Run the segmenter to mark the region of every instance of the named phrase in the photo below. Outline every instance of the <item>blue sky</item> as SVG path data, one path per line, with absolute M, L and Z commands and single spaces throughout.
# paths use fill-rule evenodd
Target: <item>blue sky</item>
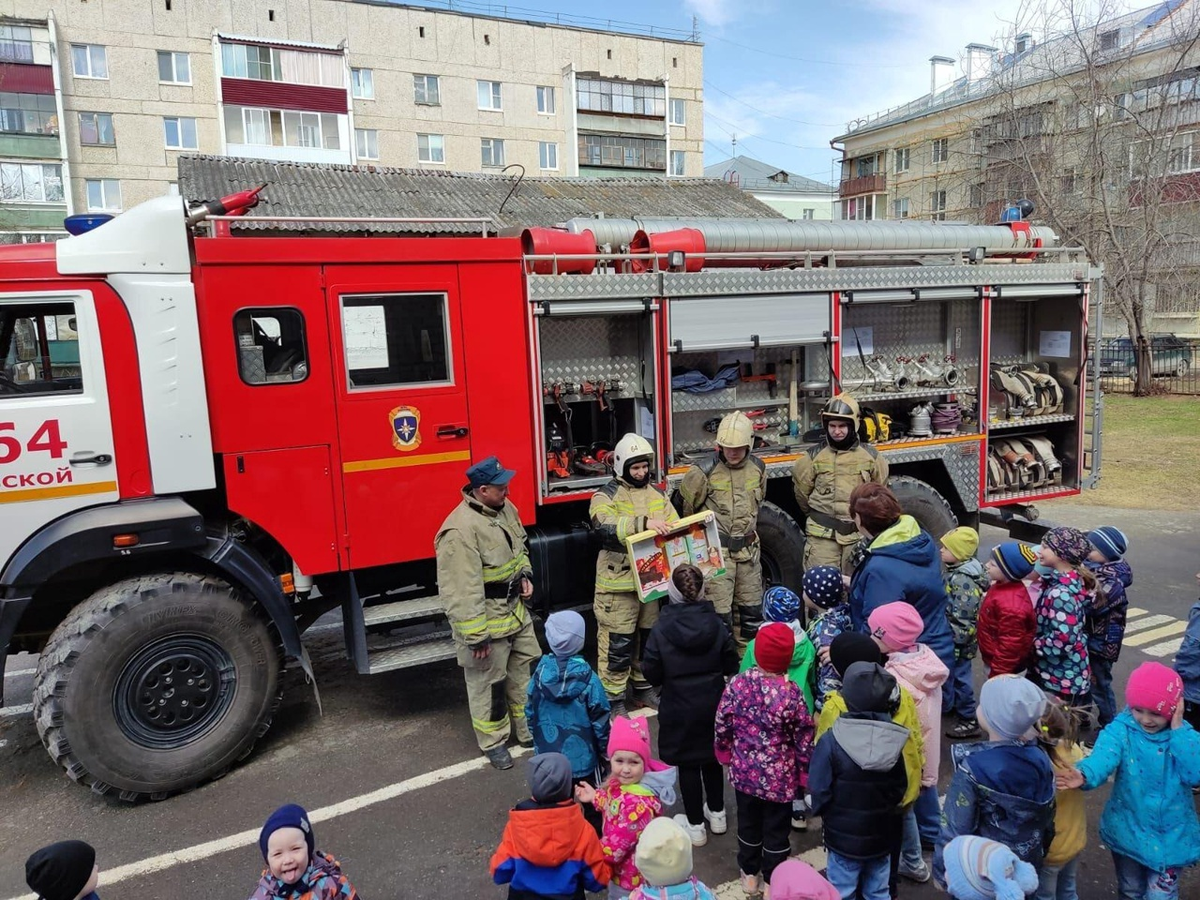
M 571 0 L 521 0 L 519 7 L 614 20 L 613 30 L 624 30 L 619 21 L 690 31 L 695 14 L 705 48 L 705 164 L 718 163 L 730 155 L 732 133 L 738 136 L 738 152 L 825 182 L 833 177 L 831 161 L 840 155 L 830 150 L 828 140 L 845 130 L 846 121 L 915 99 L 929 91 L 929 56 L 942 55 L 959 59 L 967 43 L 1010 44 L 1018 8 L 1031 6 L 1036 0 L 698 0 L 607 0 L 602 6 Z M 1089 8 L 1097 3 L 1128 5 L 1120 0 L 1073 0 Z M 528 15 L 514 6 L 506 7 L 512 17 Z M 482 12 L 484 1 L 461 4 Z

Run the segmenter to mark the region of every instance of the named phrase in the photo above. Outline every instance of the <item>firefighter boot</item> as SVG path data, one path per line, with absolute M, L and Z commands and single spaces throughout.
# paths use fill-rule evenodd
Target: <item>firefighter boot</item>
M 655 710 L 659 709 L 660 694 L 659 689 L 651 685 L 647 684 L 640 687 L 635 687 L 633 697 L 633 702 L 638 706 Z

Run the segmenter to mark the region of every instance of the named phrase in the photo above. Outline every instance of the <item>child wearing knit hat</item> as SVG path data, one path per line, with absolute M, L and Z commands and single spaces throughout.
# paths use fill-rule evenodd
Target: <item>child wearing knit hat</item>
M 1171 900 L 1178 897 L 1181 870 L 1200 861 L 1200 821 L 1197 817 L 1192 789 L 1200 784 L 1200 735 L 1183 719 L 1183 685 L 1177 673 L 1160 663 L 1147 661 L 1132 673 L 1124 695 L 1129 707 L 1100 732 L 1091 754 L 1075 764 L 1075 771 L 1058 775 L 1059 787 L 1092 790 L 1114 777 L 1113 788 L 1100 819 L 1100 840 L 1112 849 L 1120 897 Z
M 954 661 L 943 697 L 944 711 L 955 714 L 960 721 L 945 733 L 948 738 L 963 739 L 979 736 L 979 730 L 975 717 L 975 696 L 972 678 L 972 662 L 978 651 L 977 629 L 980 606 L 990 583 L 983 566 L 975 557 L 979 542 L 978 532 L 969 527 L 963 526 L 950 531 L 940 539 L 942 561 L 946 568 L 944 583 L 948 600 L 947 613 L 954 642 Z
M 959 836 L 949 843 L 945 852 L 947 887 L 954 900 L 1022 900 L 1038 888 L 1038 876 L 1033 866 L 1021 860 L 1007 847 L 1000 843 L 975 836 Z
M 814 707 L 818 714 L 822 709 L 827 695 L 841 687 L 840 676 L 830 660 L 830 646 L 839 635 L 854 630 L 845 585 L 840 568 L 833 566 L 814 566 L 805 572 L 803 578 L 803 600 L 811 619 L 806 633 L 818 655 L 817 679 L 814 694 Z
M 26 882 L 40 900 L 99 900 L 96 890 L 99 874 L 95 851 L 88 843 L 76 840 L 65 840 L 42 848 L 32 854 L 26 861 Z
M 1127 589 L 1133 582 L 1132 568 L 1124 558 L 1129 543 L 1123 532 L 1112 526 L 1103 526 L 1088 533 L 1087 537 L 1092 550 L 1083 564 L 1098 579 L 1099 587 L 1086 617 L 1089 659 L 1092 675 L 1092 690 L 1097 707 L 1100 728 L 1112 721 L 1118 711 L 1112 685 L 1112 669 L 1119 656 L 1126 626 L 1128 604 Z
M 886 670 L 915 699 L 925 757 L 921 782 L 921 793 L 916 804 L 907 811 L 904 823 L 899 875 L 918 882 L 929 881 L 930 871 L 921 853 L 921 835 L 935 836 L 939 830 L 940 811 L 937 800 L 937 786 L 940 763 L 940 725 L 942 706 L 942 687 L 949 676 L 948 669 L 928 646 L 917 642 L 924 629 L 923 620 L 914 606 L 906 601 L 896 601 L 878 607 L 869 614 L 868 623 L 872 636 L 887 655 Z
M 285 804 L 270 815 L 259 833 L 259 848 L 267 865 L 250 900 L 286 900 L 306 891 L 306 896 L 312 900 L 357 900 L 358 894 L 334 857 L 316 849 L 315 838 L 308 813 L 297 804 Z
M 1043 688 L 1069 705 L 1078 707 L 1091 704 L 1091 674 L 1086 625 L 1087 612 L 1094 605 L 1097 583 L 1096 577 L 1082 566 L 1092 548 L 1084 534 L 1075 528 L 1057 527 L 1044 534 L 1038 553 L 1041 562 L 1054 571 L 1043 576 L 1035 609 L 1037 628 L 1034 640 L 1033 673 Z
M 581 655 L 585 641 L 585 625 L 583 617 L 577 611 L 565 610 L 553 613 L 546 619 L 545 634 L 551 651 L 539 660 L 529 681 L 525 714 L 536 754 L 561 752 L 571 761 L 572 777 L 576 783 L 587 781 L 596 786 L 605 778 L 604 753 L 610 735 L 610 709 L 608 697 L 597 675 Z M 601 825 L 599 815 L 590 806 L 584 806 L 584 814 L 599 834 Z
M 767 623 L 756 632 L 756 666 L 735 676 L 725 689 L 716 714 L 715 745 L 718 760 L 729 765 L 729 779 L 736 792 L 738 834 L 738 861 L 742 886 L 747 893 L 760 893 L 764 882 L 790 852 L 792 802 L 807 784 L 807 772 L 811 749 L 813 723 L 799 686 L 786 678 L 796 642 L 791 628 L 781 623 Z
M 994 547 L 984 565 L 991 584 L 981 603 L 977 631 L 980 654 L 989 676 L 1024 673 L 1030 664 L 1037 624 L 1032 602 L 1023 581 L 1033 570 L 1037 557 L 1032 547 L 1010 540 Z
M 977 716 L 987 738 L 985 742 L 957 744 L 952 747 L 954 771 L 943 805 L 942 830 L 934 849 L 934 875 L 940 887 L 946 885 L 945 847 L 959 835 L 974 835 L 1002 843 L 1035 868 L 1041 865 L 1054 819 L 1055 777 L 1049 758 L 1036 744 L 1036 727 L 1044 712 L 1047 696 L 1031 681 L 1015 675 L 1000 675 L 987 680 L 980 692 Z
M 630 900 L 716 900 L 712 891 L 692 874 L 693 864 L 693 843 L 681 825 L 671 819 L 660 817 L 652 820 L 639 837 L 635 855 L 636 863 L 646 881 L 630 894 Z

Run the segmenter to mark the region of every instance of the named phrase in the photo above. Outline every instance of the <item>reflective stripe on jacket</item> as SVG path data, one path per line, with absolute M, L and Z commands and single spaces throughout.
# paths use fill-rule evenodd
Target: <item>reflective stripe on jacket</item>
M 872 448 L 857 442 L 852 448 L 842 451 L 825 444 L 800 455 L 793 467 L 793 487 L 797 502 L 804 513 L 813 512 L 836 518 L 845 522 L 850 522 L 849 501 L 851 492 L 860 484 L 872 482 L 886 485 L 889 470 L 887 460 Z M 857 531 L 847 534 L 835 533 L 833 529 L 821 526 L 810 516 L 806 524 L 806 534 L 821 538 L 836 538 L 840 544 L 856 543 L 860 537 Z
M 714 513 L 720 533 L 726 536 L 741 537 L 755 531 L 759 509 L 765 497 L 766 483 L 765 464 L 756 457 L 749 455 L 739 464 L 733 467 L 718 457 L 713 464 L 691 467 L 685 475 L 679 487 L 684 517 L 707 509 Z M 734 553 L 727 552 L 731 558 L 740 561 L 752 558 L 754 549 L 746 547 Z
M 593 527 L 600 533 L 603 543 L 597 559 L 596 591 L 612 593 L 631 592 L 636 590 L 634 575 L 629 563 L 625 538 L 646 530 L 649 519 L 658 519 L 668 522 L 678 521 L 679 515 L 666 496 L 652 485 L 636 489 L 619 479 L 613 479 L 594 493 L 590 504 L 589 513 Z

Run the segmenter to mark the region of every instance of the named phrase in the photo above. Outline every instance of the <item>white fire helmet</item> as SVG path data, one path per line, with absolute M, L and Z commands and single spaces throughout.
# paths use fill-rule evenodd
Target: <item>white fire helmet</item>
M 719 423 L 716 436 L 716 444 L 720 447 L 726 449 L 733 449 L 741 447 L 751 448 L 753 444 L 753 426 L 751 420 L 742 412 L 732 412 L 725 416 Z
M 654 450 L 652 445 L 644 438 L 636 434 L 628 433 L 621 438 L 613 452 L 614 470 L 618 477 L 628 480 L 628 470 L 631 465 L 638 462 L 647 462 L 653 465 L 654 457 Z

